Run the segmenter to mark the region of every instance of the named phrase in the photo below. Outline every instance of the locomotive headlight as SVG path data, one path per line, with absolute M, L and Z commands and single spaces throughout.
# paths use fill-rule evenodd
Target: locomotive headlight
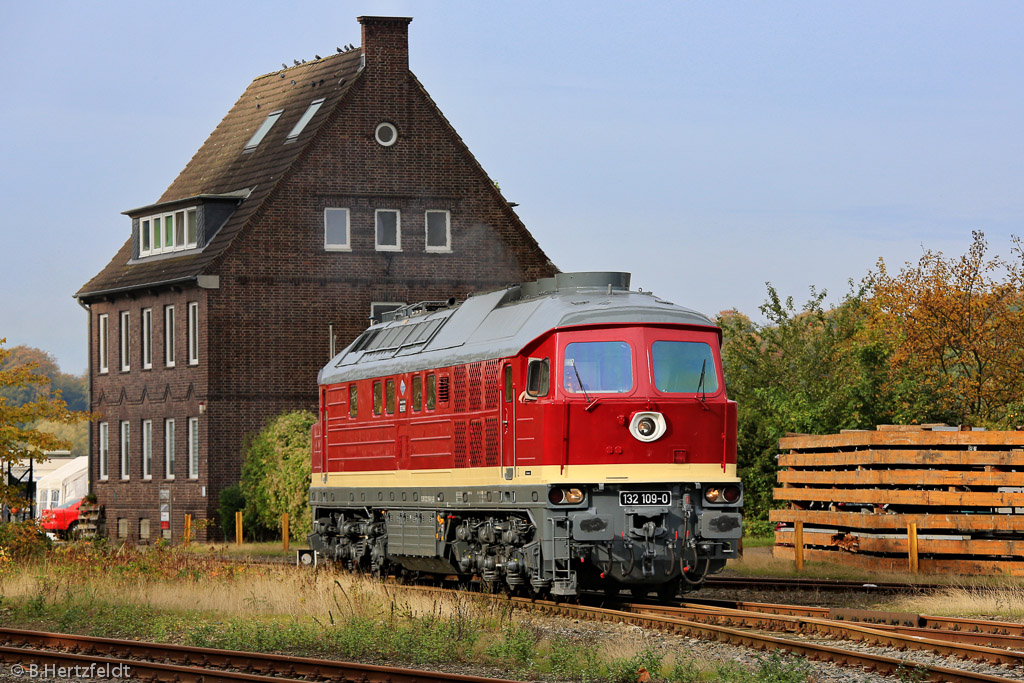
M 667 423 L 664 417 L 660 412 L 648 411 L 642 411 L 634 414 L 630 422 L 629 428 L 632 435 L 638 440 L 644 442 L 651 442 L 655 441 L 665 434 L 667 427 Z
M 737 502 L 741 496 L 741 490 L 739 486 L 733 485 L 726 485 L 721 487 L 711 486 L 705 489 L 704 494 L 705 499 L 708 503 L 721 504 L 732 504 Z
M 549 490 L 549 501 L 553 504 L 557 505 L 566 504 L 577 504 L 582 502 L 584 498 L 584 492 L 578 488 L 556 488 Z

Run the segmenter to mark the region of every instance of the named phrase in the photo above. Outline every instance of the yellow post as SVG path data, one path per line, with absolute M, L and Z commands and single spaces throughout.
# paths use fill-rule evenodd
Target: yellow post
M 919 569 L 918 547 L 917 528 L 916 523 L 910 523 L 907 528 L 908 532 L 908 543 L 909 569 L 911 573 L 917 573 Z
M 190 544 L 191 540 L 191 523 L 192 519 L 190 514 L 186 514 L 184 518 L 184 524 L 183 543 L 186 547 Z
M 241 510 L 236 511 L 235 521 L 236 531 L 236 545 L 241 546 L 243 542 L 243 514 Z
M 794 538 L 795 560 L 795 567 L 798 572 L 803 570 L 804 562 L 803 524 L 800 520 L 794 523 Z
M 282 525 L 283 547 L 284 551 L 287 552 L 289 551 L 289 516 L 287 512 L 283 513 L 282 520 Z

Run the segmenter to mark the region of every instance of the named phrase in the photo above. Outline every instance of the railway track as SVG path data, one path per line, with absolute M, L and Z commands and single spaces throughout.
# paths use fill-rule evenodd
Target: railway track
M 785 650 L 813 659 L 893 674 L 912 668 L 921 673 L 926 681 L 948 681 L 958 683 L 1006 683 L 1020 680 L 1024 672 L 1024 652 L 990 645 L 953 641 L 902 632 L 897 628 L 879 628 L 842 620 L 777 614 L 703 605 L 659 606 L 639 604 L 623 604 L 617 609 L 511 598 L 515 601 L 547 614 L 600 621 L 616 621 L 697 638 L 710 639 L 762 650 Z M 815 642 L 804 638 L 779 637 L 776 633 L 813 635 L 839 641 L 855 641 L 867 645 L 876 645 L 903 650 L 912 649 L 970 661 L 983 661 L 993 665 L 1012 667 L 1017 677 L 1013 678 L 921 661 L 901 659 L 863 649 Z M 1021 641 L 1006 640 L 1013 645 Z
M 23 678 L 135 678 L 186 683 L 281 683 L 285 681 L 347 681 L 365 683 L 515 683 L 498 679 L 271 654 L 203 648 L 12 629 L 0 629 L 0 659 L 11 664 L 10 671 Z M 57 667 L 64 667 L 66 675 L 57 675 Z
M 705 579 L 704 586 L 713 589 L 752 589 L 786 591 L 848 591 L 882 593 L 905 592 L 928 592 L 951 588 L 947 584 L 924 583 L 868 582 L 862 581 L 819 579 L 787 578 L 770 578 L 727 577 L 717 576 Z

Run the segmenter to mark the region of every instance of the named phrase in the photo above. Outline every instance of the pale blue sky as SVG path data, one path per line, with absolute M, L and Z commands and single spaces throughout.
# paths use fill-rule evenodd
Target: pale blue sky
M 490 174 L 551 258 L 564 270 L 628 270 L 635 285 L 710 314 L 733 307 L 755 315 L 768 281 L 802 301 L 812 284 L 837 296 L 883 257 L 893 266 L 917 258 L 923 247 L 959 254 L 968 246 L 972 228 L 985 231 L 995 251 L 1009 257 L 1009 235 L 1024 233 L 1024 93 L 1024 4 L 1008 2 L 710 3 L 644 2 L 333 2 L 1 3 L 0 58 L 6 89 L 0 109 L 0 197 L 6 212 L 0 220 L 0 337 L 46 349 L 70 372 L 86 368 L 86 315 L 70 296 L 106 264 L 128 235 L 130 221 L 119 212 L 156 201 L 254 77 L 361 39 L 356 16 L 368 14 L 410 16 L 411 67 Z

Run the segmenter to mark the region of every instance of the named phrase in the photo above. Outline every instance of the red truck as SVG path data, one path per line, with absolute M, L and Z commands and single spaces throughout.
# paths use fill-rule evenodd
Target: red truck
M 79 510 L 83 499 L 80 498 L 69 502 L 62 506 L 42 510 L 40 520 L 42 528 L 48 532 L 65 539 L 74 538 L 79 518 Z

